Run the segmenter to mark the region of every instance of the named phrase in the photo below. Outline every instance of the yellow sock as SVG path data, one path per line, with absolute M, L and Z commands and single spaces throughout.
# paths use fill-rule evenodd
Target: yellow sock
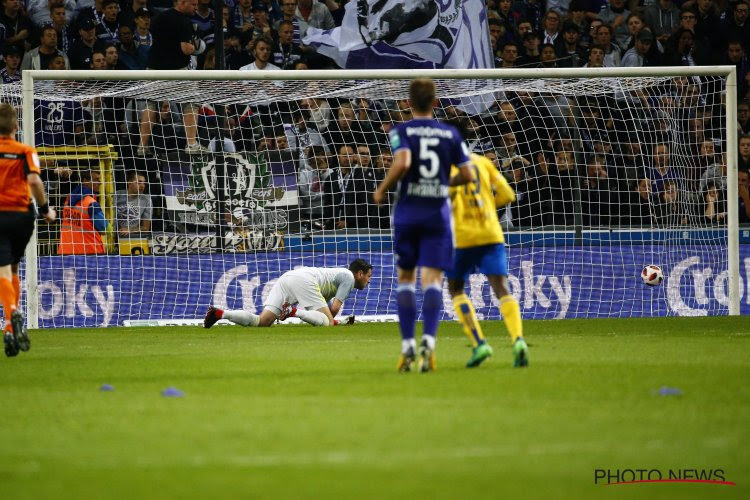
M 484 341 L 484 336 L 480 325 L 479 325 L 473 305 L 464 293 L 453 298 L 454 309 L 463 327 L 464 332 L 470 339 L 475 348 L 479 343 Z
M 523 332 L 522 321 L 519 304 L 513 295 L 505 295 L 499 299 L 500 307 L 505 325 L 514 343 L 518 338 L 523 336 Z

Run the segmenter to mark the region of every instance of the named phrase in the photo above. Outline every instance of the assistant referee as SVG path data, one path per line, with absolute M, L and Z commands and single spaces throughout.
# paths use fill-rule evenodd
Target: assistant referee
M 18 121 L 16 109 L 11 104 L 3 103 L 0 106 L 0 303 L 3 308 L 5 320 L 4 342 L 5 354 L 9 357 L 17 356 L 19 350 L 28 351 L 30 347 L 30 342 L 23 324 L 23 318 L 19 309 L 21 290 L 18 274 L 19 264 L 34 229 L 34 210 L 29 197 L 33 196 L 37 203 L 40 215 L 48 222 L 54 221 L 56 215 L 54 210 L 48 203 L 43 182 L 40 177 L 40 161 L 34 147 L 17 142 L 14 138 L 18 129 Z

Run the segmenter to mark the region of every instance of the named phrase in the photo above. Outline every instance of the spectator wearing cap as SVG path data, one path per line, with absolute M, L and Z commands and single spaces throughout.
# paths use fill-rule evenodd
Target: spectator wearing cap
M 268 18 L 269 12 L 267 4 L 261 1 L 255 1 L 253 4 L 252 10 L 254 22 L 253 30 L 251 35 L 253 40 L 263 37 L 268 37 L 273 38 L 273 32 Z
M 571 21 L 566 21 L 563 26 L 563 30 L 562 35 L 559 39 L 560 43 L 555 46 L 556 52 L 559 59 L 557 65 L 560 67 L 581 67 L 586 59 L 585 54 L 579 44 L 581 37 L 581 32 L 579 26 L 575 23 Z
M 21 80 L 20 66 L 21 60 L 21 52 L 19 48 L 10 44 L 4 48 L 2 52 L 6 66 L 0 70 L 0 78 L 4 84 L 17 82 Z
M 120 9 L 119 4 L 117 0 L 103 0 L 102 4 L 103 14 L 100 22 L 96 28 L 96 36 L 99 41 L 106 44 L 118 44 L 117 32 L 119 27 L 118 16 Z
M 21 70 L 32 69 L 47 69 L 49 61 L 53 56 L 60 54 L 64 56 L 65 62 L 65 69 L 70 69 L 70 64 L 67 56 L 57 48 L 57 33 L 53 27 L 50 26 L 43 28 L 40 38 L 40 45 L 25 54 L 21 66 Z
M 135 42 L 133 28 L 128 25 L 120 25 L 118 32 L 118 37 L 120 41 L 120 48 L 119 59 L 124 69 L 135 70 L 145 70 L 148 59 L 148 54 L 150 47 L 144 45 L 140 45 Z
M 601 7 L 601 9 L 597 17 L 605 24 L 609 24 L 613 32 L 612 40 L 617 44 L 622 45 L 629 36 L 626 21 L 631 12 L 625 6 L 625 0 L 609 0 L 608 4 Z
M 33 24 L 26 14 L 23 11 L 20 0 L 2 0 L 2 4 L 3 8 L 0 12 L 0 22 L 5 28 L 5 34 L 4 45 L 19 45 L 26 41 L 32 36 Z
M 134 39 L 139 46 L 145 46 L 150 48 L 153 44 L 153 37 L 150 28 L 151 28 L 152 14 L 150 10 L 146 8 L 140 8 L 135 14 L 135 24 Z
M 89 69 L 91 62 L 91 55 L 97 41 L 96 34 L 96 26 L 94 20 L 84 16 L 79 22 L 78 31 L 79 37 L 72 44 L 69 54 L 72 69 Z
M 654 37 L 652 32 L 649 29 L 645 28 L 638 32 L 634 46 L 625 53 L 622 59 L 621 64 L 622 67 L 640 67 L 647 66 L 648 64 L 647 56 L 654 42 Z
M 294 65 L 299 61 L 302 60 L 303 54 L 302 50 L 299 45 L 293 42 L 293 22 L 284 20 L 278 26 L 278 39 L 273 48 L 271 60 L 273 64 L 283 69 L 294 69 Z
M 658 1 L 646 7 L 644 14 L 644 22 L 652 28 L 656 39 L 665 44 L 666 42 L 677 28 L 680 21 L 680 12 L 673 2 L 673 0 L 656 0 Z
M 125 4 L 122 9 L 118 17 L 121 25 L 134 26 L 136 15 L 140 9 L 144 9 L 149 10 L 148 4 L 148 0 L 131 0 L 128 2 L 122 2 Z
M 531 32 L 524 35 L 522 45 L 523 49 L 523 53 L 516 61 L 516 66 L 523 67 L 534 67 L 539 63 L 540 57 L 540 51 L 539 49 L 541 41 L 539 36 L 537 33 Z
M 267 37 L 260 37 L 252 43 L 251 52 L 255 58 L 253 62 L 240 68 L 241 71 L 270 70 L 279 70 L 279 67 L 269 62 L 271 56 L 272 40 Z
M 75 0 L 26 0 L 26 11 L 32 22 L 38 27 L 42 27 L 51 23 L 52 19 L 50 15 L 50 5 L 54 3 L 64 3 L 66 22 L 70 23 L 72 21 L 76 6 Z

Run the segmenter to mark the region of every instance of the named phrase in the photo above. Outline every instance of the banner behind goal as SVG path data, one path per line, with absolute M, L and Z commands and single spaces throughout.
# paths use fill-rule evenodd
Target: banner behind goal
M 535 71 L 329 72 L 82 72 L 26 72 L 24 86 L 0 86 L 3 98 L 23 107 L 24 141 L 39 147 L 52 204 L 60 210 L 93 192 L 102 211 L 87 209 L 91 224 L 41 226 L 26 265 L 29 321 L 44 327 L 98 325 L 200 319 L 209 303 L 222 307 L 259 309 L 275 278 L 298 266 L 345 266 L 354 258 L 364 258 L 376 266 L 372 283 L 345 303 L 344 312 L 382 319 L 396 313 L 391 294 L 396 279 L 390 234 L 390 208 L 374 206 L 370 196 L 392 162 L 387 133 L 393 125 L 412 118 L 407 98 L 409 80 L 422 73 L 435 77 L 438 87 L 437 117 L 461 125 L 471 151 L 489 156 L 517 191 L 517 201 L 499 212 L 510 248 L 510 284 L 526 318 L 603 317 L 724 314 L 739 312 L 740 286 L 736 214 L 737 184 L 735 99 L 730 68 L 644 68 L 597 71 L 571 70 L 557 75 Z M 500 317 L 486 280 L 480 275 L 471 278 L 471 296 L 481 318 Z M 638 275 L 646 263 L 662 266 L 667 280 L 661 287 L 644 287 Z

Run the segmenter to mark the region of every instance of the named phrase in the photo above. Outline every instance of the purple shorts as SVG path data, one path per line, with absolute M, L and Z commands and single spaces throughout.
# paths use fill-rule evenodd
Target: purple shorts
M 448 270 L 452 269 L 454 256 L 453 234 L 451 226 L 426 226 L 422 224 L 404 224 L 394 223 L 394 251 L 396 258 L 396 265 L 400 268 L 410 270 L 417 266 Z

